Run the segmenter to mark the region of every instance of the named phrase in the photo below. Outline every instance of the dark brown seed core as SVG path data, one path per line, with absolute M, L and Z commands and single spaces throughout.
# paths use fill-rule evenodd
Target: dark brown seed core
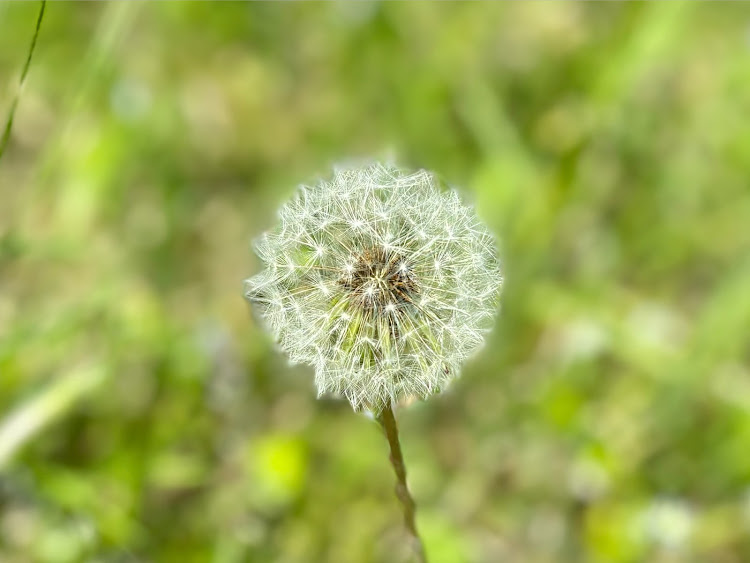
M 351 292 L 353 303 L 367 310 L 393 307 L 397 310 L 413 302 L 413 297 L 418 294 L 418 289 L 411 266 L 397 252 L 380 247 L 373 247 L 365 250 L 357 257 L 349 271 L 345 273 L 339 281 L 342 286 Z

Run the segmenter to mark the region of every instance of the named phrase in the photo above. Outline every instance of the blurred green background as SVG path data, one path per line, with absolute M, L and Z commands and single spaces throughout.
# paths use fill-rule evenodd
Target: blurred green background
M 461 188 L 500 239 L 506 277 L 502 313 L 489 344 L 445 395 L 399 410 L 402 439 L 421 529 L 432 562 L 748 562 L 750 557 L 750 5 L 682 3 L 161 3 L 49 3 L 8 150 L 0 163 L 0 562 L 400 562 L 408 559 L 385 441 L 374 422 L 335 399 L 316 400 L 310 368 L 289 366 L 255 322 L 242 296 L 242 280 L 258 270 L 249 242 L 274 223 L 274 211 L 300 184 L 326 175 L 333 164 L 361 157 L 390 158 L 409 168 L 427 167 Z M 36 3 L 4 2 L 0 4 L 0 109 L 3 119 L 13 97 L 39 9 Z

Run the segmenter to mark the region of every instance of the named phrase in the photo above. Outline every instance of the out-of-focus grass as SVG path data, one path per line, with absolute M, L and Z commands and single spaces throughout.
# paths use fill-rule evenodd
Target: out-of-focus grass
M 8 150 L 0 166 L 0 476 L 0 561 L 391 562 L 406 558 L 386 446 L 371 420 L 352 414 L 345 401 L 315 400 L 310 369 L 288 367 L 250 316 L 241 296 L 241 281 L 257 269 L 248 242 L 273 222 L 273 211 L 298 183 L 325 173 L 331 164 L 351 157 L 395 155 L 404 166 L 431 168 L 464 190 L 501 240 L 507 277 L 501 317 L 490 343 L 447 394 L 401 411 L 404 447 L 428 552 L 434 562 L 739 562 L 750 560 L 750 128 L 750 11 L 744 4 L 426 3 L 234 4 L 120 2 L 49 4 Z M 0 3 L 0 111 L 10 104 L 38 9 L 33 3 Z M 71 379 L 84 366 L 92 380 Z

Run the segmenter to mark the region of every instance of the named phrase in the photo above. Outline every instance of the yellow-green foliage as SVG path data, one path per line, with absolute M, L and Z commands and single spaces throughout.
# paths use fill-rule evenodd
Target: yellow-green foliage
M 506 280 L 496 329 L 446 393 L 402 411 L 405 457 L 431 562 L 596 563 L 738 562 L 750 561 L 750 189 L 750 84 L 749 9 L 744 3 L 402 2 L 265 3 L 126 3 L 49 3 L 0 173 L 0 561 L 58 563 L 83 561 L 389 563 L 399 561 L 404 544 L 385 446 L 376 425 L 341 401 L 316 400 L 312 369 L 288 366 L 242 300 L 242 280 L 261 269 L 249 241 L 275 224 L 274 214 L 296 188 L 350 158 L 391 159 L 406 168 L 435 170 L 444 184 L 460 186 L 500 242 Z M 36 3 L 0 1 L 0 120 L 11 104 L 38 14 Z

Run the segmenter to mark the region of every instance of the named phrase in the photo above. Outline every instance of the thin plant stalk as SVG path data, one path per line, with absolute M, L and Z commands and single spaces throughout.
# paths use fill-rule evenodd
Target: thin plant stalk
M 26 79 L 39 34 L 43 18 L 46 5 L 46 0 L 41 0 L 39 12 L 34 33 L 23 69 L 20 78 L 17 90 L 11 104 L 2 136 L 0 138 L 0 158 L 2 158 L 10 138 L 16 110 L 21 92 L 25 84 Z
M 390 401 L 383 409 L 377 418 L 384 431 L 390 447 L 390 460 L 397 478 L 395 492 L 402 505 L 404 517 L 404 523 L 411 540 L 416 559 L 420 563 L 427 563 L 422 541 L 417 529 L 415 517 L 416 506 L 408 488 L 406 480 L 406 469 L 400 445 L 397 424 Z

